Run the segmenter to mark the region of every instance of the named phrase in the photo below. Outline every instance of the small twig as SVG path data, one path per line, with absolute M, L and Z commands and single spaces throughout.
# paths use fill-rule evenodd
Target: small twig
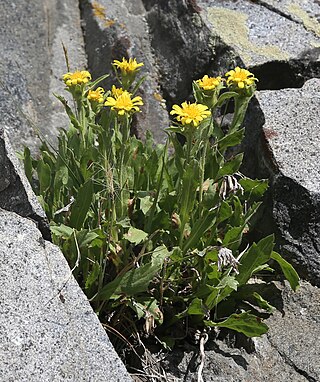
M 204 367 L 205 357 L 204 346 L 207 341 L 209 337 L 207 333 L 205 332 L 201 334 L 200 343 L 199 347 L 200 355 L 201 362 L 198 369 L 198 375 L 197 382 L 203 382 L 202 372 Z

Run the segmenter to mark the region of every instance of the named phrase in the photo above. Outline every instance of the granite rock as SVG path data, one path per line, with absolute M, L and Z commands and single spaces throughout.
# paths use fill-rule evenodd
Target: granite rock
M 0 380 L 10 382 L 39 382 L 68 381 L 123 382 L 131 380 L 124 366 L 119 359 L 97 317 L 91 308 L 85 296 L 75 281 L 64 257 L 57 247 L 44 240 L 34 223 L 13 213 L 0 209 L 0 339 Z
M 165 138 L 164 128 L 169 127 L 169 120 L 165 101 L 159 83 L 159 74 L 156 59 L 153 54 L 149 39 L 149 28 L 145 16 L 145 9 L 142 1 L 121 0 L 116 2 L 109 0 L 85 1 L 81 3 L 82 15 L 84 22 L 86 49 L 90 70 L 95 78 L 109 72 L 111 77 L 104 82 L 107 88 L 116 83 L 111 65 L 114 59 L 120 60 L 124 57 L 128 58 L 133 57 L 144 64 L 140 71 L 140 76 L 146 75 L 146 79 L 140 88 L 139 94 L 143 99 L 144 104 L 140 112 L 134 116 L 134 130 L 139 137 L 143 138 L 147 130 L 151 131 L 158 142 L 163 142 Z
M 320 25 L 317 19 L 320 11 L 320 4 L 316 1 L 304 1 L 286 0 L 282 1 L 264 0 L 251 1 L 247 0 L 222 0 L 218 2 L 211 0 L 199 0 L 198 4 L 202 8 L 201 17 L 207 27 L 211 32 L 213 36 L 217 36 L 227 46 L 233 50 L 237 63 L 250 69 L 259 78 L 258 89 L 279 89 L 287 87 L 301 87 L 306 80 L 316 77 L 320 77 L 320 36 L 319 31 Z
M 201 78 L 204 74 L 213 73 L 219 70 L 223 71 L 230 67 L 234 61 L 234 55 L 231 47 L 228 47 L 218 36 L 213 34 L 203 21 L 200 10 L 195 1 L 167 0 L 169 1 L 143 0 L 147 13 L 146 17 L 149 27 L 151 43 L 157 60 L 161 77 L 161 86 L 169 108 L 175 103 L 180 103 L 190 98 L 192 91 L 192 81 Z
M 320 79 L 314 79 L 306 82 L 301 89 L 285 89 L 274 91 L 261 91 L 256 94 L 258 102 L 250 111 L 246 124 L 249 138 L 245 141 L 247 156 L 245 163 L 245 172 L 258 177 L 268 177 L 270 181 L 270 188 L 265 205 L 263 217 L 259 225 L 259 229 L 263 235 L 272 232 L 276 232 L 276 241 L 279 252 L 295 265 L 300 275 L 315 284 L 320 286 L 320 223 L 319 219 L 320 207 L 320 175 L 319 166 L 320 156 L 319 152 L 320 138 L 318 131 L 318 127 L 320 104 Z
M 67 50 L 72 69 L 86 67 L 86 60 L 83 45 L 83 38 L 80 25 L 80 15 L 78 2 L 74 0 L 63 1 L 37 0 L 30 2 L 3 0 L 0 4 L 0 13 L 1 55 L 0 70 L 1 80 L 0 105 L 1 119 L 0 126 L 6 130 L 14 149 L 20 149 L 24 145 L 28 145 L 34 151 L 39 144 L 38 135 L 52 143 L 56 142 L 57 128 L 69 126 L 63 107 L 52 94 L 53 92 L 60 93 L 63 88 L 61 77 L 67 70 L 62 47 L 62 42 Z
M 49 239 L 51 238 L 50 230 L 46 216 L 32 190 L 30 185 L 11 146 L 7 135 L 4 130 L 0 127 L 0 208 L 15 212 L 24 217 L 34 220 L 37 224 L 44 238 Z
M 205 361 L 202 375 L 205 382 L 263 382 L 268 381 L 285 382 L 289 381 L 296 382 L 317 382 L 320 378 L 320 370 L 318 361 L 320 354 L 319 330 L 320 308 L 319 300 L 320 294 L 319 289 L 306 282 L 302 283 L 301 288 L 297 293 L 293 293 L 287 285 L 277 282 L 276 286 L 280 293 L 274 294 L 272 302 L 277 308 L 273 316 L 266 321 L 270 329 L 267 335 L 252 340 L 243 338 L 238 335 L 224 337 L 220 334 L 214 341 L 209 339 L 205 346 Z M 184 352 L 178 350 L 172 354 L 163 362 L 163 366 L 167 371 L 169 382 L 192 381 L 197 380 L 197 372 L 199 364 L 198 347 L 190 344 L 188 350 Z

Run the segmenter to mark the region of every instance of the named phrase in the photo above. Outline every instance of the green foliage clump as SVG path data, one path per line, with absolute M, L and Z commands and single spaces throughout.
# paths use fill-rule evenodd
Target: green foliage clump
M 129 134 L 133 114 L 138 113 L 143 103 L 141 97 L 135 95 L 143 79 L 137 79 L 140 63 L 124 60 L 113 64 L 122 88 L 113 87 L 109 92 L 96 87 L 106 76 L 93 82 L 87 71 L 70 73 L 64 76 L 66 87 L 75 102 L 71 108 L 65 98 L 57 96 L 64 106 L 71 122 L 68 130 L 61 130 L 57 150 L 42 141 L 40 157 L 32 158 L 28 149 L 24 151 L 25 171 L 50 221 L 54 242 L 59 245 L 74 270 L 74 274 L 101 320 L 128 339 L 137 331 L 153 332 L 166 346 L 173 347 L 176 328 L 193 327 L 201 329 L 214 326 L 229 328 L 251 337 L 261 335 L 267 331 L 267 326 L 259 317 L 258 311 L 270 313 L 272 306 L 247 283 L 262 271 L 272 271 L 270 260 L 277 262 L 294 290 L 298 287 L 299 279 L 292 266 L 273 250 L 274 240 L 273 234 L 251 245 L 246 238 L 252 219 L 259 207 L 261 198 L 267 188 L 267 180 L 251 180 L 239 172 L 244 154 L 234 154 L 231 149 L 240 144 L 244 136 L 243 121 L 248 104 L 255 91 L 255 78 L 247 71 L 237 68 L 227 73 L 228 79 L 204 77 L 192 84 L 196 103 L 185 102 L 180 106 L 174 105 L 171 114 L 176 115 L 176 121 L 166 130 L 168 137 L 165 145 L 156 145 L 149 132 L 144 142 Z M 228 106 L 233 105 L 233 119 L 227 128 L 223 122 L 223 112 Z

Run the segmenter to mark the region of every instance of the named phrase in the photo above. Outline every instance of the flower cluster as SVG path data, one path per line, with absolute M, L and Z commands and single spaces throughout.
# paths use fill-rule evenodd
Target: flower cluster
M 233 70 L 231 70 L 225 74 L 226 79 L 219 76 L 217 77 L 209 77 L 208 75 L 204 75 L 201 79 L 194 81 L 193 89 L 197 103 L 184 102 L 180 105 L 173 105 L 170 115 L 176 115 L 175 119 L 183 125 L 197 127 L 200 123 L 211 115 L 211 110 L 213 110 L 218 103 L 220 91 L 225 87 L 224 85 L 225 81 L 227 85 L 231 90 L 240 94 L 244 94 L 251 97 L 255 89 L 255 81 L 259 81 L 254 76 L 254 74 L 245 69 L 237 67 Z
M 202 104 L 183 102 L 181 107 L 177 105 L 173 105 L 173 110 L 169 113 L 172 115 L 177 114 L 176 119 L 183 125 L 193 125 L 193 127 L 197 127 L 203 120 L 211 115 L 211 113 L 207 106 Z
M 89 90 L 87 97 L 91 102 L 103 103 L 104 97 L 104 89 L 101 87 L 99 87 L 95 90 Z
M 138 96 L 131 98 L 132 94 L 127 91 L 123 91 L 119 95 L 121 89 L 117 89 L 115 88 L 113 93 L 113 97 L 107 97 L 106 101 L 103 105 L 111 107 L 111 109 L 116 111 L 119 115 L 124 115 L 125 113 L 138 112 L 140 111 L 139 106 L 143 105 L 142 97 Z
M 63 76 L 63 80 L 68 87 L 71 87 L 76 85 L 80 85 L 88 83 L 91 79 L 91 74 L 87 71 L 76 71 L 73 73 L 69 72 L 67 73 Z
M 206 75 L 201 79 L 200 79 L 195 82 L 199 85 L 200 89 L 207 90 L 212 90 L 216 89 L 220 85 L 222 85 L 222 78 L 220 77 L 210 77 L 207 75 Z
M 130 58 L 129 61 L 124 58 L 123 57 L 122 61 L 116 60 L 113 61 L 113 65 L 119 69 L 122 73 L 123 74 L 131 74 L 137 71 L 140 67 L 144 65 L 143 63 L 137 63 L 136 59 L 134 59 Z
M 237 88 L 242 89 L 252 86 L 257 80 L 258 79 L 254 77 L 254 74 L 245 69 L 244 69 L 237 67 L 233 70 L 230 70 L 230 71 L 226 73 L 227 81 L 227 85 L 230 86 Z

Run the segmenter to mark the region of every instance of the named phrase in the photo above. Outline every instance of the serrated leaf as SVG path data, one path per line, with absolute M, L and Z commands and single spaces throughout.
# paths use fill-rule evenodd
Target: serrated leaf
M 233 314 L 225 320 L 217 323 L 212 321 L 204 321 L 205 325 L 212 327 L 216 326 L 219 327 L 223 327 L 231 329 L 244 334 L 248 337 L 258 337 L 264 334 L 268 331 L 268 326 L 262 322 L 260 318 L 253 315 L 247 312 L 237 314 Z

